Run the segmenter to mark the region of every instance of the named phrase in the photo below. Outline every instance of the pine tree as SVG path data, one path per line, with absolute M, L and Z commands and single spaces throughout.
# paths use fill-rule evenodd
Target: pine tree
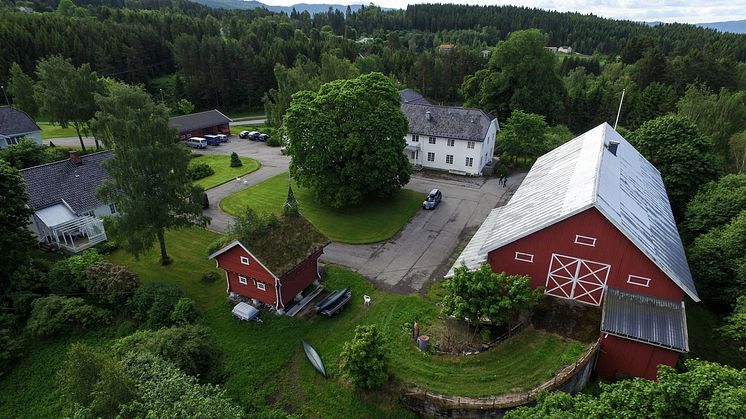
M 231 158 L 230 167 L 238 167 L 242 166 L 242 163 L 239 157 L 236 152 L 234 152 L 231 154 Z
M 289 185 L 287 198 L 285 203 L 283 207 L 283 213 L 286 215 L 297 215 L 299 212 L 299 204 L 294 195 L 291 184 Z

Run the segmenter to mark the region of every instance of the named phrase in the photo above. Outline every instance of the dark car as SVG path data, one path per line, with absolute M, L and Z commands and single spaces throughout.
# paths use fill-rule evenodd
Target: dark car
M 433 189 L 428 195 L 426 199 L 423 203 L 421 208 L 428 210 L 434 209 L 438 206 L 442 199 L 442 193 L 437 189 Z
M 261 133 L 258 131 L 252 131 L 248 133 L 248 139 L 254 141 L 259 141 Z

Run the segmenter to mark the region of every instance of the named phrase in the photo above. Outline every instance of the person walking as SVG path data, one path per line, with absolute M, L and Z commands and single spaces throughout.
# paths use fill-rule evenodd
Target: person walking
M 502 186 L 504 175 L 501 175 L 499 178 L 499 185 Z
M 506 188 L 507 186 L 507 182 L 508 178 L 506 175 L 503 179 L 503 187 Z

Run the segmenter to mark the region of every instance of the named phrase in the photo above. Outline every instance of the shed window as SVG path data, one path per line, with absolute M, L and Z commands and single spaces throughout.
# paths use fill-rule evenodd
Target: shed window
M 239 283 L 245 285 L 247 284 L 247 278 L 243 276 L 238 276 Z
M 249 258 L 245 257 L 246 256 L 241 256 L 240 259 L 241 263 L 245 265 L 249 265 Z
M 533 261 L 534 255 L 532 254 L 520 252 L 515 252 L 515 260 L 532 263 Z
M 649 287 L 650 285 L 651 278 L 644 277 L 633 275 L 629 275 L 628 278 L 627 283 L 639 286 L 645 287 Z
M 596 242 L 596 238 L 580 235 L 576 235 L 575 240 L 575 244 L 578 244 L 586 246 L 595 247 Z
M 257 283 L 256 284 L 258 289 L 264 291 L 266 290 L 266 287 L 264 283 L 262 282 L 257 281 Z

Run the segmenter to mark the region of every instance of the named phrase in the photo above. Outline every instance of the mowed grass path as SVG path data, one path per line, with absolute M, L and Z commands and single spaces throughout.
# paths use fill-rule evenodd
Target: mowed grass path
M 239 157 L 244 165 L 237 167 L 231 167 L 230 164 L 231 159 L 230 155 L 200 155 L 202 156 L 191 159 L 190 165 L 201 163 L 206 163 L 214 170 L 214 174 L 202 179 L 193 182 L 195 185 L 200 186 L 206 190 L 217 186 L 259 169 L 261 165 L 258 161 L 247 157 Z
M 425 195 L 404 188 L 387 200 L 377 200 L 349 208 L 335 209 L 316 202 L 310 190 L 293 185 L 294 194 L 300 205 L 300 211 L 316 228 L 330 239 L 339 242 L 355 244 L 375 243 L 391 238 L 405 225 L 418 210 Z M 220 202 L 220 209 L 234 216 L 241 215 L 248 206 L 260 213 L 271 213 L 280 214 L 287 196 L 288 184 L 288 174 L 284 173 L 227 197 Z

